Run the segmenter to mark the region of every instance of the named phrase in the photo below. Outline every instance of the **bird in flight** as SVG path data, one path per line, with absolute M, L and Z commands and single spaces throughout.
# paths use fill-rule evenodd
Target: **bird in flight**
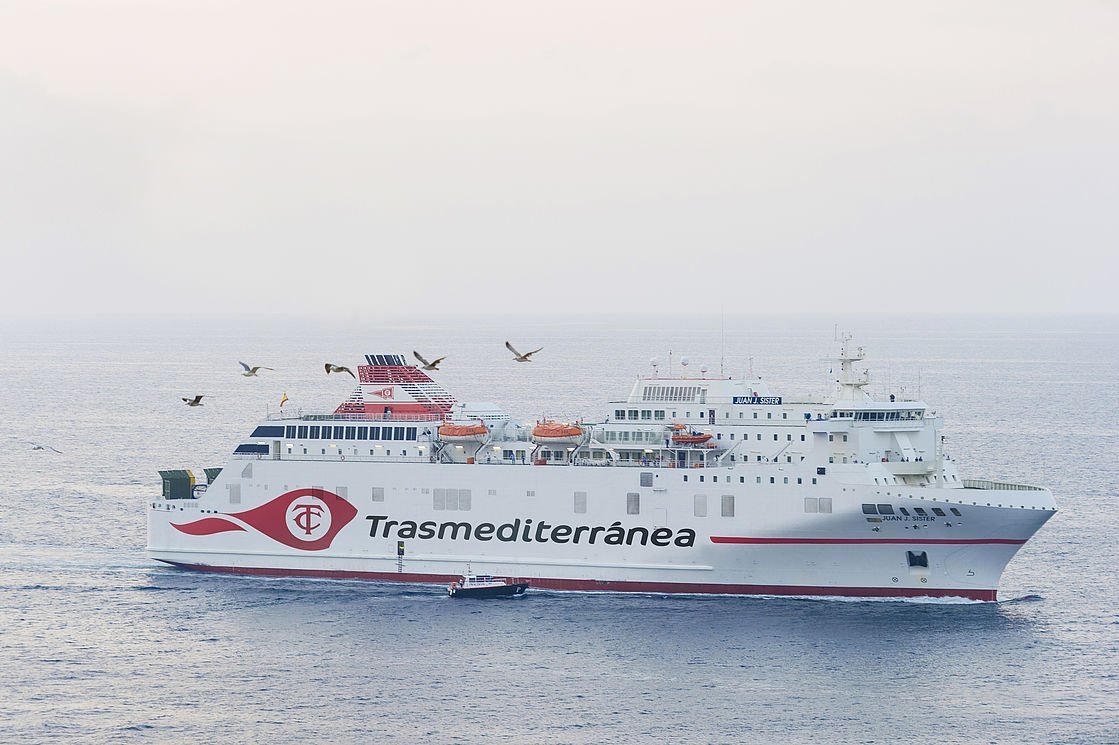
M 193 407 L 202 406 L 201 400 L 204 396 L 204 394 L 200 394 L 193 397 L 193 399 L 183 397 L 182 400 L 187 406 Z
M 48 450 L 58 454 L 62 454 L 62 452 L 51 446 L 44 446 L 40 444 L 32 443 L 28 443 L 32 445 L 31 451 L 46 451 Z
M 245 371 L 241 374 L 246 377 L 256 377 L 259 370 L 267 370 L 272 371 L 272 368 L 261 366 L 253 366 L 251 367 L 247 364 L 243 362 L 239 362 Z
M 336 373 L 347 373 L 356 379 L 356 376 L 351 369 L 345 366 L 337 365 L 327 362 L 324 366 L 327 374 Z
M 543 349 L 542 347 L 532 351 L 523 354 L 519 352 L 511 345 L 509 341 L 505 341 L 505 347 L 514 354 L 514 358 L 516 362 L 531 362 L 530 357 Z
M 412 352 L 417 360 L 422 363 L 422 369 L 430 371 L 438 370 L 438 366 L 446 357 L 446 356 L 438 358 L 433 361 L 429 361 L 422 356 L 415 350 Z

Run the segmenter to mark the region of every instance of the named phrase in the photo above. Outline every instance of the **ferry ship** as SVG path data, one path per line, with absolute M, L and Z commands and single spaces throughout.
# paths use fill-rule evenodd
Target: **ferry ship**
M 863 351 L 847 338 L 838 353 L 833 393 L 818 400 L 796 400 L 775 393 L 760 377 L 691 376 L 688 370 L 639 376 L 629 394 L 593 421 L 518 423 L 494 404 L 462 402 L 400 354 L 367 354 L 352 395 L 331 413 L 293 411 L 271 414 L 246 433 L 223 468 L 207 468 L 204 482 L 189 470 L 163 471 L 163 495 L 147 504 L 150 557 L 167 564 L 204 571 L 448 584 L 469 565 L 491 575 L 526 577 L 534 588 L 561 590 L 873 597 L 952 597 L 994 601 L 1002 572 L 1017 551 L 1057 511 L 1052 493 L 1038 486 L 964 478 L 944 447 L 941 418 L 924 403 L 896 393 L 878 400 L 869 393 Z

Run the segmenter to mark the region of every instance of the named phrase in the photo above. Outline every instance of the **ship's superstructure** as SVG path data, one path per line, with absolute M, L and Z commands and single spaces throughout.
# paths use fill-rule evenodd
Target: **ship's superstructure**
M 1003 567 L 1056 510 L 1051 493 L 1044 488 L 963 478 L 943 446 L 940 418 L 923 403 L 895 394 L 878 401 L 867 393 L 868 374 L 855 369 L 864 353 L 845 340 L 836 362 L 835 393 L 823 401 L 793 401 L 770 390 L 763 380 L 674 374 L 639 377 L 626 400 L 615 402 L 599 421 L 517 423 L 492 404 L 463 404 L 400 354 L 367 355 L 353 394 L 332 413 L 287 412 L 270 416 L 247 434 L 224 469 L 206 469 L 207 484 L 195 486 L 190 471 L 164 472 L 164 496 L 149 503 L 149 551 L 154 558 L 174 565 L 215 571 L 447 583 L 469 564 L 489 574 L 525 577 L 538 589 L 899 597 L 952 596 L 994 601 Z

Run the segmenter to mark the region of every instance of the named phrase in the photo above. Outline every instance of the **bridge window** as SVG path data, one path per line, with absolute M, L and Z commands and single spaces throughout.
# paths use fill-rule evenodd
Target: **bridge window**
M 928 514 L 924 508 L 914 507 L 914 512 L 919 516 L 925 517 Z
M 641 420 L 650 420 L 652 415 L 651 410 L 641 410 Z
M 625 410 L 615 410 L 614 415 L 616 419 L 625 419 Z
M 334 426 L 333 429 L 333 439 L 344 439 L 344 426 Z
M 868 515 L 874 515 L 878 514 L 877 508 L 875 504 L 871 504 L 864 503 L 862 506 L 862 513 Z
M 654 420 L 665 420 L 665 410 L 655 410 L 654 413 Z
M 296 437 L 296 426 L 286 426 L 286 438 L 291 439 Z
M 357 428 L 357 440 L 368 440 L 368 426 L 362 426 Z
M 890 515 L 895 514 L 891 504 L 877 504 L 878 514 L 883 515 Z
M 932 511 L 936 516 L 945 518 L 946 514 L 943 509 L 937 507 L 933 507 Z
M 953 514 L 954 515 L 958 517 L 962 516 L 962 514 L 959 509 L 952 507 L 954 508 L 950 508 L 950 509 Z
M 302 425 L 297 427 L 297 437 L 300 439 L 307 439 L 308 433 L 308 426 Z
M 356 439 L 356 426 L 346 426 L 345 429 L 345 439 L 350 440 Z
M 649 487 L 653 486 L 653 477 L 654 477 L 652 472 L 641 472 L 640 475 L 640 486 L 645 487 Z
M 629 410 L 628 415 L 628 420 L 638 420 L 639 413 L 638 410 Z

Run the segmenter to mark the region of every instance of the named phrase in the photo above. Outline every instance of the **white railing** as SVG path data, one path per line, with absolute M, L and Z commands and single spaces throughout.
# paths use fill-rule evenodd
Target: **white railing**
M 989 490 L 1010 491 L 1045 491 L 1041 487 L 988 480 L 968 479 L 963 479 L 962 483 L 965 489 Z
M 362 422 L 366 421 L 387 422 L 426 422 L 437 423 L 443 421 L 445 415 L 437 413 L 411 414 L 403 413 L 383 414 L 361 413 L 309 412 L 298 411 L 267 412 L 266 421 L 277 421 L 300 420 L 313 422 L 324 421 L 349 421 Z

